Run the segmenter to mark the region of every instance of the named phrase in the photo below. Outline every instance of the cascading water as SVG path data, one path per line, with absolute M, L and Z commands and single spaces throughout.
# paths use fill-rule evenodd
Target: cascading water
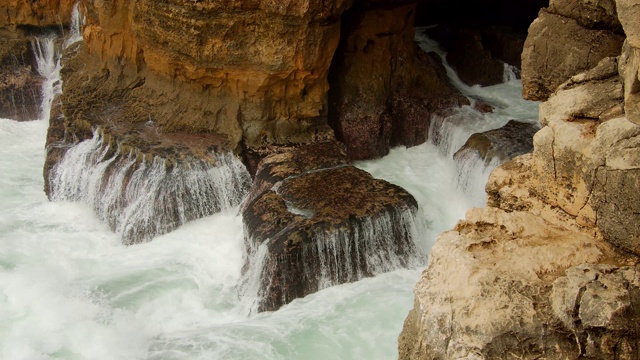
M 70 26 L 69 27 L 69 32 L 64 43 L 64 48 L 67 48 L 72 45 L 78 42 L 83 40 L 82 35 L 81 28 L 85 21 L 84 17 L 80 10 L 80 3 L 76 3 L 72 9 Z
M 149 240 L 158 235 L 164 234 L 189 221 L 211 215 L 238 205 L 248 189 L 250 177 L 244 165 L 231 153 L 214 154 L 214 164 L 193 158 L 182 160 L 169 169 L 164 158 L 158 157 L 149 160 L 136 153 L 123 153 L 119 146 L 115 146 L 105 141 L 101 131 L 96 131 L 93 138 L 85 141 L 68 150 L 62 160 L 49 174 L 51 187 L 50 198 L 55 201 L 82 201 L 91 206 L 98 215 L 109 223 L 127 244 Z
M 413 304 L 413 288 L 421 270 L 398 270 L 355 282 L 331 287 L 293 302 L 277 311 L 248 316 L 236 289 L 242 266 L 243 226 L 236 207 L 189 223 L 151 242 L 128 247 L 124 245 L 105 223 L 93 215 L 93 203 L 59 201 L 50 203 L 42 191 L 43 146 L 48 124 L 46 120 L 21 123 L 0 119 L 0 168 L 7 171 L 0 171 L 0 329 L 0 359 L 311 359 L 391 359 L 397 357 L 396 340 L 406 316 Z M 395 149 L 384 159 L 358 164 L 375 175 L 400 185 L 412 193 L 424 209 L 430 227 L 423 235 L 423 242 L 433 242 L 437 233 L 451 227 L 474 201 L 454 183 L 459 169 L 447 151 L 431 142 L 408 149 Z M 479 115 L 481 120 L 472 126 L 460 119 L 464 132 L 441 137 L 451 144 L 460 144 L 471 133 L 501 126 L 509 119 L 535 119 L 536 104 L 520 101 L 520 82 L 512 80 L 503 84 L 485 88 L 466 87 L 464 94 L 481 97 L 497 107 L 493 115 Z M 47 65 L 54 69 L 58 64 L 55 55 Z M 109 161 L 117 150 L 104 156 Z M 124 154 L 114 162 L 128 159 Z M 84 184 L 90 184 L 88 173 Z
M 48 36 L 38 37 L 32 40 L 32 47 L 36 60 L 38 73 L 44 78 L 42 89 L 41 119 L 49 119 L 50 114 L 53 101 L 57 96 L 61 94 L 62 89 L 60 79 L 60 71 L 61 67 L 60 60 L 60 53 L 56 46 L 57 35 L 49 35 Z

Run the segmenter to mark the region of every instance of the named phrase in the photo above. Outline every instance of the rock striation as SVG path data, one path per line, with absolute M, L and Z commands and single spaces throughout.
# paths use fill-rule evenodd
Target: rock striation
M 640 347 L 637 323 L 640 298 L 639 218 L 637 190 L 640 184 L 640 127 L 634 121 L 633 107 L 637 105 L 628 84 L 638 77 L 633 65 L 626 67 L 635 49 L 629 40 L 638 35 L 633 26 L 625 25 L 625 21 L 640 5 L 636 2 L 585 2 L 556 1 L 532 24 L 525 48 L 563 37 L 567 30 L 579 27 L 573 39 L 604 30 L 617 37 L 616 24 L 620 23 L 627 37 L 624 46 L 609 56 L 594 50 L 597 41 L 575 44 L 556 54 L 556 59 L 571 59 L 578 53 L 599 54 L 592 64 L 578 62 L 581 68 L 558 67 L 554 73 L 527 57 L 533 53 L 523 53 L 523 81 L 526 95 L 549 99 L 540 105 L 540 121 L 543 127 L 535 136 L 533 153 L 517 157 L 494 170 L 486 187 L 488 199 L 486 208 L 470 210 L 452 231 L 441 234 L 431 253 L 429 263 L 415 289 L 415 305 L 406 320 L 399 342 L 400 359 L 586 358 L 601 359 L 636 358 Z M 543 46 L 534 49 L 545 59 Z

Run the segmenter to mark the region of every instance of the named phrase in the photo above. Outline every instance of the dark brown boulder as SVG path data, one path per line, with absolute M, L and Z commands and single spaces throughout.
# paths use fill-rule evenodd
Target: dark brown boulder
M 326 287 L 357 280 L 387 271 L 420 264 L 422 254 L 414 239 L 414 218 L 418 210 L 416 200 L 400 187 L 372 178 L 370 174 L 347 164 L 346 153 L 341 145 L 336 142 L 299 147 L 266 157 L 261 163 L 251 192 L 243 208 L 246 254 L 241 291 L 245 296 L 256 297 L 258 311 L 275 310 L 297 298 L 303 297 Z

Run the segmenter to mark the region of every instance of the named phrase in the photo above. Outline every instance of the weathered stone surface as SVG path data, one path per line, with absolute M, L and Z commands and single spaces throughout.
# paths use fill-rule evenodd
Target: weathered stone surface
M 471 136 L 463 146 L 463 147 L 454 154 L 454 159 L 459 159 L 465 157 L 468 153 L 473 152 L 477 153 L 487 164 L 496 158 L 503 162 L 520 155 L 533 151 L 533 136 L 540 128 L 533 124 L 510 120 L 507 124 L 498 129 L 488 131 L 481 133 L 476 133 Z
M 421 52 L 414 44 L 414 32 L 412 26 L 415 13 L 415 3 L 403 6 L 376 6 L 358 0 L 352 8 L 343 15 L 342 38 L 333 63 L 329 79 L 331 86 L 329 94 L 329 119 L 338 139 L 347 145 L 347 152 L 351 159 L 364 159 L 380 157 L 388 153 L 390 146 L 398 145 L 415 146 L 426 140 L 431 115 L 438 111 L 466 103 L 466 99 L 448 83 L 444 69 L 435 59 Z
M 618 32 L 622 32 L 622 26 L 620 23 L 616 9 L 616 0 L 584 0 L 580 1 L 566 0 L 550 0 L 548 11 L 576 20 L 581 26 L 592 29 L 605 29 Z
M 606 262 L 620 266 L 626 264 L 626 258 L 618 255 L 606 244 L 586 234 L 574 231 L 571 227 L 554 224 L 530 212 L 507 212 L 495 208 L 471 209 L 465 221 L 460 222 L 454 230 L 442 234 L 431 251 L 428 266 L 415 288 L 416 297 L 414 309 L 409 315 L 399 339 L 400 359 L 481 359 L 512 358 L 533 359 L 538 358 L 555 359 L 576 358 L 585 351 L 576 343 L 572 326 L 565 326 L 556 313 L 553 302 L 556 298 L 554 281 L 563 275 L 565 270 L 586 263 Z M 598 335 L 598 339 L 613 338 L 620 333 L 620 328 L 607 324 Z M 638 350 L 636 342 L 622 352 L 628 357 Z M 597 314 L 583 314 L 584 318 L 595 322 L 601 316 Z M 581 308 L 583 312 L 598 306 L 594 303 Z M 619 283 L 615 291 L 627 289 L 625 283 Z M 628 337 L 638 338 L 635 328 Z M 599 314 L 606 315 L 606 309 L 600 309 Z M 608 350 L 615 348 L 610 342 Z
M 602 121 L 624 115 L 623 102 L 623 91 L 622 84 L 618 75 L 618 58 L 605 58 L 595 67 L 588 71 L 574 76 L 559 86 L 557 91 L 545 102 L 540 105 L 540 121 L 542 125 L 547 125 L 551 118 L 567 120 L 598 120 Z
M 640 270 L 636 267 L 618 267 L 611 265 L 598 264 L 573 267 L 566 270 L 566 275 L 554 281 L 551 296 L 551 303 L 554 315 L 561 320 L 565 328 L 571 331 L 574 335 L 582 356 L 586 358 L 603 359 L 633 358 L 638 349 L 638 331 L 637 324 L 640 319 Z
M 635 359 L 639 351 L 638 306 L 640 299 L 640 217 L 640 148 L 640 127 L 634 121 L 634 85 L 638 79 L 634 48 L 628 39 L 619 58 L 616 52 L 606 56 L 598 50 L 597 30 L 615 25 L 611 18 L 611 1 L 584 1 L 573 2 L 552 1 L 552 11 L 564 12 L 565 17 L 543 11 L 531 28 L 523 56 L 523 79 L 526 95 L 549 100 L 540 105 L 540 121 L 543 127 L 534 137 L 534 153 L 517 157 L 494 170 L 486 186 L 488 208 L 470 210 L 454 230 L 441 235 L 431 253 L 429 264 L 416 288 L 415 306 L 408 316 L 400 341 L 400 359 L 577 358 L 602 359 Z M 532 66 L 531 56 L 540 56 L 556 46 L 560 59 L 552 66 Z M 633 14 L 640 5 L 633 1 L 622 7 L 618 1 L 617 10 Z M 629 38 L 638 35 L 626 27 L 622 15 L 618 17 Z M 571 68 L 578 63 L 583 69 Z
M 17 120 L 33 120 L 38 118 L 40 113 L 42 77 L 37 73 L 35 60 L 31 46 L 32 37 L 20 30 L 0 29 L 0 118 L 5 118 Z
M 624 44 L 622 54 L 619 61 L 619 70 L 624 87 L 624 108 L 627 118 L 631 121 L 640 125 L 640 48 L 635 48 L 631 46 L 629 40 L 627 39 Z
M 0 3 L 0 27 L 4 28 L 19 25 L 28 25 L 41 27 L 48 26 L 63 26 L 69 23 L 72 8 L 78 0 L 40 0 L 36 1 L 30 0 L 5 0 Z
M 522 55 L 522 69 L 523 95 L 526 99 L 535 100 L 546 100 L 557 88 L 561 84 L 574 75 L 592 68 L 598 64 L 604 57 L 614 57 L 619 55 L 625 37 L 608 30 L 595 30 L 582 27 L 576 20 L 547 12 L 543 10 L 538 17 L 531 25 Z
M 640 4 L 635 0 L 616 0 L 616 8 L 619 20 L 623 27 L 626 36 L 631 46 L 637 49 L 640 48 L 640 23 L 637 21 L 640 16 Z
M 243 276 L 242 292 L 247 296 L 258 296 L 257 311 L 275 310 L 297 298 L 302 297 L 328 286 L 349 282 L 401 267 L 410 266 L 419 262 L 421 252 L 414 241 L 414 217 L 417 211 L 417 204 L 414 198 L 403 189 L 372 177 L 368 173 L 348 165 L 344 148 L 334 142 L 307 145 L 268 156 L 260 164 L 253 187 L 243 207 L 243 220 L 246 230 L 245 239 L 246 255 Z
M 164 132 L 213 132 L 225 136 L 235 149 L 243 140 L 249 147 L 273 143 L 291 143 L 308 142 L 319 132 L 331 138 L 331 131 L 326 125 L 326 93 L 329 87 L 326 78 L 333 54 L 339 40 L 339 14 L 351 5 L 349 1 L 333 1 L 325 3 L 290 1 L 285 3 L 242 1 L 233 2 L 217 1 L 206 2 L 178 1 L 159 3 L 152 1 L 95 2 L 90 0 L 87 4 L 87 24 L 83 32 L 87 50 L 80 54 L 82 62 L 92 64 L 70 83 L 65 79 L 65 88 L 77 88 L 79 94 L 85 93 L 87 98 L 99 98 L 101 93 L 112 94 L 109 109 L 97 109 L 98 116 L 110 111 L 111 121 L 132 122 L 153 122 Z

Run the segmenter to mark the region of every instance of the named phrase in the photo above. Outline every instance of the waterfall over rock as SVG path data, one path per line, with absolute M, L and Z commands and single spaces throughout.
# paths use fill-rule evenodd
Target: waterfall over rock
M 275 310 L 291 301 L 331 286 L 351 282 L 401 268 L 412 268 L 424 263 L 424 250 L 418 240 L 423 218 L 419 213 L 418 205 L 414 198 L 402 188 L 374 178 L 364 171 L 347 164 L 344 146 L 336 142 L 309 145 L 268 156 L 260 164 L 251 193 L 243 207 L 243 220 L 245 224 L 245 263 L 239 292 L 251 311 Z
M 174 161 L 158 156 L 146 156 L 138 151 L 125 149 L 109 141 L 101 131 L 96 131 L 93 138 L 80 143 L 68 150 L 62 159 L 49 173 L 50 198 L 55 201 L 82 201 L 92 206 L 99 217 L 107 220 L 114 231 L 122 237 L 124 243 L 128 244 L 146 241 L 172 230 L 188 221 L 203 217 L 238 205 L 246 192 L 250 179 L 245 167 L 231 152 L 212 153 L 209 159 L 190 157 Z

